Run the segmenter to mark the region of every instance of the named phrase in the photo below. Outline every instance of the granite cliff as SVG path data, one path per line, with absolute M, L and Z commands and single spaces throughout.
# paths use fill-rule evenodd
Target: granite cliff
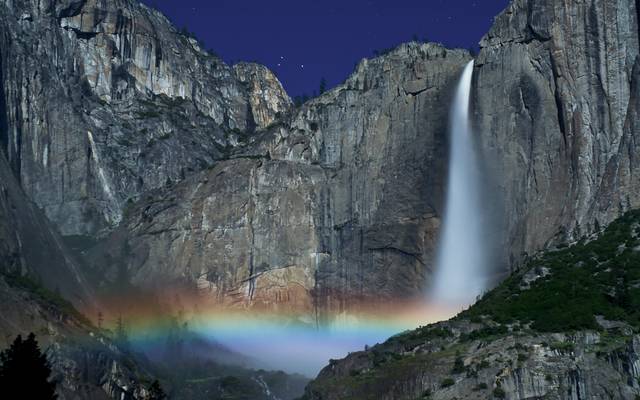
M 232 152 L 233 159 L 176 186 L 139 203 L 107 251 L 130 241 L 139 257 L 124 259 L 134 281 L 153 275 L 161 280 L 190 280 L 225 304 L 301 309 L 308 317 L 354 309 L 377 298 L 383 301 L 419 295 L 429 280 L 440 222 L 447 154 L 447 116 L 450 92 L 469 54 L 411 42 L 379 58 L 363 61 L 344 84 L 311 101 L 250 138 L 249 144 Z M 488 245 L 495 246 L 495 265 L 502 271 L 517 263 L 527 254 L 593 231 L 626 210 L 638 206 L 637 133 L 638 22 L 635 2 L 549 2 L 514 1 L 499 17 L 483 40 L 476 64 L 473 94 L 477 147 L 485 162 Z M 95 267 L 100 270 L 115 269 L 118 262 Z
M 297 318 L 315 325 L 375 304 L 420 296 L 429 282 L 441 222 L 448 152 L 447 119 L 452 89 L 471 54 L 433 44 L 407 43 L 380 57 L 362 60 L 343 84 L 295 109 L 276 77 L 264 66 L 243 62 L 230 67 L 186 32 L 178 32 L 163 15 L 133 0 L 1 0 L 0 5 L 0 142 L 4 154 L 0 159 L 0 255 L 7 272 L 35 276 L 77 304 L 90 301 L 93 293 L 126 281 L 128 286 L 160 291 L 175 284 L 223 307 L 295 312 Z M 638 7 L 636 1 L 514 0 L 482 40 L 474 74 L 473 105 L 478 150 L 484 160 L 488 234 L 499 276 L 538 251 L 597 231 L 623 212 L 640 206 L 638 128 L 640 61 Z M 627 335 L 628 348 L 620 357 L 635 358 L 638 340 Z M 573 341 L 581 348 L 596 339 L 586 334 Z M 540 350 L 532 340 L 522 345 Z M 463 332 L 465 325 L 446 328 Z
M 639 53 L 638 5 L 637 1 L 539 1 L 515 0 L 496 20 L 493 27 L 481 42 L 481 50 L 477 60 L 474 94 L 475 102 L 475 119 L 490 173 L 496 180 L 491 189 L 503 204 L 504 259 L 517 262 L 524 253 L 530 253 L 554 243 L 571 240 L 608 223 L 622 212 L 639 206 L 638 145 L 638 125 L 640 64 Z
M 408 298 L 421 295 L 436 245 L 446 154 L 446 126 L 450 86 L 455 84 L 459 71 L 470 59 L 466 51 L 448 50 L 436 45 L 413 43 L 402 46 L 382 58 L 363 61 L 345 83 L 305 105 L 267 129 L 258 131 L 251 139 L 250 144 L 232 153 L 230 159 L 173 186 L 145 194 L 138 203 L 131 205 L 121 226 L 88 256 L 97 271 L 106 271 L 113 277 L 123 263 L 135 285 L 162 287 L 166 284 L 192 282 L 203 293 L 223 304 L 297 311 L 309 323 L 325 314 L 396 298 Z
M 275 77 L 262 66 L 243 64 L 232 68 L 202 48 L 194 38 L 180 33 L 159 13 L 135 1 L 3 1 L 0 5 L 1 32 L 2 98 L 0 105 L 0 142 L 23 189 L 65 235 L 102 235 L 119 223 L 125 203 L 144 191 L 162 186 L 214 163 L 242 141 L 242 135 L 267 125 L 291 107 L 291 101 Z
M 155 288 L 173 282 L 200 291 L 221 304 L 296 310 L 308 321 L 379 301 L 418 296 L 429 281 L 439 229 L 446 175 L 448 106 L 452 87 L 471 55 L 432 44 L 409 43 L 375 59 L 363 60 L 345 83 L 296 109 L 273 74 L 261 65 L 242 63 L 230 67 L 187 34 L 179 32 L 158 12 L 130 0 L 107 2 L 87 1 L 3 3 L 1 141 L 21 187 L 62 233 L 90 247 L 92 272 L 107 284 L 123 269 L 132 284 Z M 638 21 L 635 2 L 537 2 L 516 0 L 498 18 L 483 40 L 476 62 L 473 97 L 478 149 L 485 159 L 488 236 L 496 250 L 495 264 L 500 272 L 520 261 L 524 255 L 593 230 L 639 202 L 636 152 Z

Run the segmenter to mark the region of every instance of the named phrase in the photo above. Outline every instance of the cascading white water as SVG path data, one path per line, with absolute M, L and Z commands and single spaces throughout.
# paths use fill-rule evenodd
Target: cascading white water
M 460 308 L 473 303 L 486 287 L 486 250 L 483 246 L 481 220 L 482 210 L 480 198 L 479 168 L 478 159 L 473 146 L 472 131 L 469 118 L 470 95 L 474 63 L 472 60 L 466 67 L 460 79 L 450 114 L 450 150 L 448 188 L 446 198 L 445 212 L 430 301 L 443 306 Z

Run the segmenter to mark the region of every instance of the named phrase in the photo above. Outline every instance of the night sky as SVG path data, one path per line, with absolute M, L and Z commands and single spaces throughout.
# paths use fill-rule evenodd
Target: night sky
M 265 65 L 274 71 L 292 97 L 305 93 L 310 95 L 318 89 L 321 78 L 326 78 L 329 87 L 339 84 L 352 72 L 356 63 L 363 58 L 373 56 L 373 51 L 393 47 L 414 37 L 442 43 L 450 47 L 474 48 L 491 25 L 495 16 L 505 8 L 510 0 L 142 0 L 147 4 L 155 7 L 167 15 L 178 28 L 185 27 L 229 63 L 240 61 L 255 61 Z

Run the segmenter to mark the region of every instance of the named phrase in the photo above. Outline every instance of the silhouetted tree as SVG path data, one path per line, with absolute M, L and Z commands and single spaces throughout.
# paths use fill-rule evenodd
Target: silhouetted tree
M 456 353 L 456 357 L 454 362 L 454 366 L 452 370 L 453 375 L 454 374 L 458 374 L 462 373 L 466 370 L 465 368 L 464 361 L 460 354 L 461 353 Z
M 184 25 L 177 31 L 182 35 L 187 37 L 191 37 L 191 33 L 186 25 Z
M 325 77 L 321 78 L 319 89 L 319 93 L 322 94 L 326 91 L 327 87 L 327 83 Z
M 116 322 L 115 335 L 115 343 L 119 346 L 121 350 L 127 351 L 129 349 L 129 345 L 127 333 L 125 324 L 121 316 L 119 316 Z
M 41 353 L 34 334 L 30 333 L 27 339 L 23 340 L 20 334 L 17 336 L 10 348 L 0 353 L 0 392 L 4 395 L 13 393 L 24 399 L 53 400 L 58 399 L 55 393 L 56 383 L 49 380 L 51 369 L 45 355 Z
M 161 386 L 158 380 L 154 380 L 154 381 L 149 388 L 149 395 L 150 395 L 149 399 L 152 400 L 163 400 L 167 399 L 167 396 Z

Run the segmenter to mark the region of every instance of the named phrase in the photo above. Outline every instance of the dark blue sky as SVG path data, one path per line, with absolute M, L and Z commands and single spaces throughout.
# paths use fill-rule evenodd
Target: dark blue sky
M 292 97 L 304 93 L 310 94 L 319 87 L 320 78 L 325 77 L 330 87 L 344 81 L 359 60 L 373 55 L 373 50 L 388 48 L 410 40 L 414 35 L 450 46 L 467 48 L 475 46 L 491 25 L 495 15 L 505 8 L 510 0 L 142 0 L 162 11 L 179 27 L 185 26 L 201 40 L 228 62 L 245 61 L 258 61 L 274 71 Z

